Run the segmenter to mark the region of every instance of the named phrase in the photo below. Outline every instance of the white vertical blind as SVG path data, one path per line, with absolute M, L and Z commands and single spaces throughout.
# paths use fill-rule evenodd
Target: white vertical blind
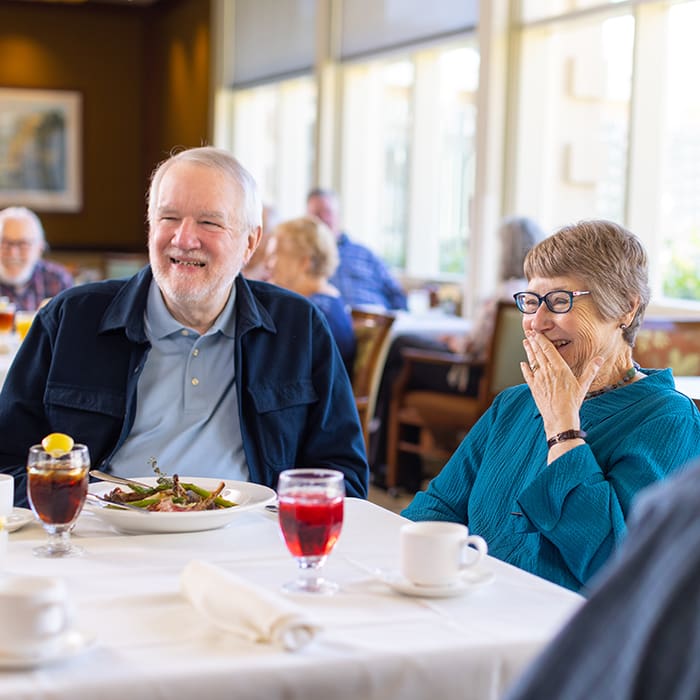
M 478 25 L 478 0 L 345 0 L 342 5 L 341 59 L 345 60 L 364 55 L 388 50 L 395 47 L 406 46 L 425 42 L 442 37 L 472 30 Z
M 228 29 L 233 35 L 232 65 L 227 67 L 226 75 L 233 75 L 233 88 L 247 87 L 282 78 L 312 72 L 315 60 L 316 40 L 316 0 L 236 0 L 232 20 L 233 26 Z

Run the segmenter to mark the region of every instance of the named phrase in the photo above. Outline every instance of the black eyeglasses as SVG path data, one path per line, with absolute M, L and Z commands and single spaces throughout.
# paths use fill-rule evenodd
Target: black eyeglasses
M 14 247 L 21 251 L 26 251 L 31 247 L 36 244 L 37 241 L 31 240 L 2 240 L 0 243 L 0 247 L 3 249 L 9 250 Z
M 590 291 L 579 291 L 553 290 L 542 296 L 532 292 L 522 292 L 514 294 L 513 297 L 519 310 L 525 314 L 535 314 L 543 301 L 552 313 L 564 314 L 570 311 L 573 305 L 573 301 L 575 297 L 591 294 Z

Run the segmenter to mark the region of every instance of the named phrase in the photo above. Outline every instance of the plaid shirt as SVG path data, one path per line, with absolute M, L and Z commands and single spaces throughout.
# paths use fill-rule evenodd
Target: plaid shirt
M 20 288 L 0 282 L 0 296 L 7 296 L 10 301 L 16 303 L 16 310 L 23 310 L 32 311 L 36 310 L 43 299 L 54 296 L 63 290 L 73 286 L 74 280 L 67 270 L 62 266 L 54 262 L 39 260 L 35 266 L 33 273 L 28 282 Z
M 351 241 L 345 233 L 341 233 L 337 241 L 340 260 L 339 268 L 330 279 L 331 283 L 339 289 L 343 298 L 350 306 L 367 305 L 379 305 L 388 309 L 407 309 L 406 297 L 399 284 L 390 273 L 385 265 L 374 253 L 364 246 Z

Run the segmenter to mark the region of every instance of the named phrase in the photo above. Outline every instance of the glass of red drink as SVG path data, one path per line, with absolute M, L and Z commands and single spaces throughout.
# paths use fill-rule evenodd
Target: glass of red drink
M 281 472 L 278 484 L 279 516 L 280 528 L 288 549 L 298 562 L 299 574 L 297 579 L 284 585 L 285 591 L 294 592 L 331 594 L 338 590 L 338 585 L 323 578 L 321 574 L 321 569 L 339 537 L 343 521 L 345 489 L 343 472 L 329 469 L 299 468 Z
M 60 557 L 82 555 L 84 550 L 70 542 L 70 532 L 81 511 L 86 498 L 88 487 L 88 472 L 90 468 L 90 459 L 87 445 L 75 444 L 70 451 L 60 454 L 48 452 L 40 445 L 35 445 L 30 448 L 27 465 L 27 493 L 32 510 L 50 536 L 48 543 L 32 550 L 36 556 L 49 557 Z

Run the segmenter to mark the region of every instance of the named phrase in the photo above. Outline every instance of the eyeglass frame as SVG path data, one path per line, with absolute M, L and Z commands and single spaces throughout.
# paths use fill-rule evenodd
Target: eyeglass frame
M 3 249 L 9 250 L 13 248 L 16 248 L 21 251 L 26 251 L 35 245 L 40 242 L 40 239 L 24 240 L 6 240 L 2 239 L 0 242 L 0 248 L 5 248 Z
M 542 296 L 534 292 L 529 291 L 519 292 L 513 295 L 514 300 L 519 311 L 526 315 L 534 315 L 539 309 L 544 302 L 549 311 L 556 314 L 565 314 L 570 312 L 573 307 L 573 302 L 576 297 L 592 294 L 590 291 L 572 291 L 560 289 L 551 291 Z M 551 294 L 567 294 L 569 299 L 569 307 L 563 311 L 557 311 L 552 307 L 548 298 Z M 538 300 L 538 307 L 533 311 L 525 311 L 521 306 L 517 298 L 525 294 L 535 296 Z

